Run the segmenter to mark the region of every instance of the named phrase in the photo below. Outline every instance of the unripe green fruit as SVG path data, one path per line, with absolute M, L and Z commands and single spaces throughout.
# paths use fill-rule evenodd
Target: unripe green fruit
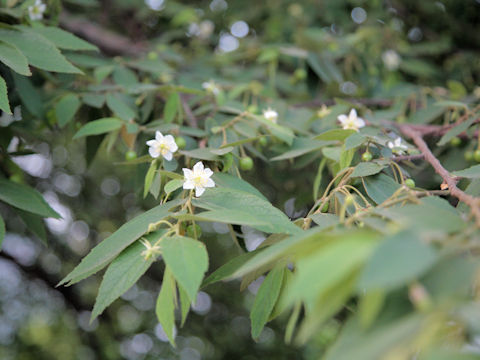
M 465 160 L 469 162 L 473 160 L 473 152 L 471 151 L 465 151 L 464 156 Z
M 197 224 L 193 225 L 189 225 L 186 232 L 188 237 L 195 238 L 200 238 L 202 234 L 202 230 L 200 226 Z M 196 237 L 195 235 L 196 232 Z
M 325 203 L 325 204 L 321 210 L 321 212 L 325 213 L 328 212 L 329 206 L 329 202 Z
M 473 158 L 476 162 L 480 162 L 480 149 L 476 150 L 473 154 Z
M 223 167 L 222 172 L 226 172 L 231 168 L 234 159 L 232 154 L 230 153 L 228 153 L 224 155 L 222 160 L 223 164 Z
M 240 169 L 243 170 L 248 171 L 252 169 L 254 164 L 253 160 L 251 157 L 245 156 L 240 159 Z
M 257 113 L 258 109 L 258 106 L 255 105 L 251 105 L 247 107 L 247 111 L 253 114 L 256 113 Z
M 373 157 L 371 153 L 367 151 L 362 154 L 362 160 L 366 162 L 367 162 L 371 161 Z
M 461 143 L 461 139 L 457 137 L 453 137 L 450 142 L 452 146 L 456 147 L 460 145 Z
M 10 182 L 11 181 L 17 183 L 22 183 L 23 181 L 23 176 L 21 174 L 17 173 L 14 174 L 9 177 Z
M 137 157 L 137 153 L 135 151 L 131 150 L 130 150 L 125 153 L 125 160 L 127 161 L 131 161 L 136 159 Z
M 345 204 L 346 206 L 351 205 L 354 203 L 354 196 L 350 194 L 345 197 Z
M 152 52 L 149 52 L 147 56 L 149 60 L 156 60 L 158 58 L 158 54 L 156 52 L 150 51 Z
M 268 140 L 266 136 L 261 136 L 263 137 L 260 137 L 258 141 L 259 145 L 263 147 L 267 145 L 268 144 Z
M 306 78 L 307 74 L 307 72 L 302 68 L 297 68 L 294 73 L 294 77 L 299 80 L 302 80 Z
M 182 137 L 180 136 L 175 138 L 175 142 L 180 150 L 185 148 L 187 144 L 186 145 L 186 140 Z
M 405 185 L 410 188 L 414 188 L 416 185 L 414 180 L 410 178 L 405 180 Z

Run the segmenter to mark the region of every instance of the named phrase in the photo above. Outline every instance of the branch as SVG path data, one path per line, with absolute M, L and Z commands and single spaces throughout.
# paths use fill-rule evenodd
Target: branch
M 434 169 L 436 173 L 440 175 L 444 181 L 448 186 L 451 195 L 455 197 L 469 206 L 474 217 L 477 227 L 480 227 L 480 199 L 472 196 L 459 189 L 457 186 L 457 178 L 451 176 L 449 172 L 445 169 L 428 147 L 421 134 L 414 126 L 407 124 L 396 124 L 397 128 L 406 136 L 410 137 L 424 156 L 426 161 L 429 162 Z
M 388 107 L 393 105 L 393 101 L 388 99 L 380 99 L 358 98 L 350 98 L 341 100 L 345 100 L 344 101 L 369 107 Z M 322 100 L 318 99 L 316 100 L 294 104 L 293 107 L 319 107 L 323 105 L 327 106 L 331 106 L 337 104 L 335 99 Z
M 408 161 L 419 160 L 424 158 L 424 155 L 422 154 L 415 154 L 413 155 L 401 155 L 392 157 L 391 160 L 398 162 L 401 161 Z
M 198 123 L 197 119 L 193 113 L 188 103 L 188 97 L 184 94 L 179 94 L 182 105 L 186 115 L 190 123 L 191 127 L 196 128 L 198 128 Z
M 83 20 L 71 17 L 67 11 L 62 11 L 60 18 L 60 23 L 61 27 L 98 46 L 104 52 L 111 55 L 125 55 L 138 56 L 140 52 L 144 52 L 147 48 L 146 44 L 133 42 L 129 39 L 103 28 L 96 24 Z

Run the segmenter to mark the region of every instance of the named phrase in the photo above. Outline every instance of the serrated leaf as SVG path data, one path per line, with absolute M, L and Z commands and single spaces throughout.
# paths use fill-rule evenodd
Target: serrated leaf
M 286 152 L 282 154 L 271 159 L 273 161 L 277 161 L 287 159 L 295 158 L 308 153 L 319 149 L 324 146 L 329 144 L 329 142 L 321 141 L 308 138 L 304 138 L 296 137 L 293 141 L 291 148 Z
M 147 232 L 150 224 L 153 224 L 165 218 L 169 214 L 169 210 L 181 204 L 184 200 L 173 200 L 164 204 L 157 206 L 125 223 L 116 231 L 91 250 L 88 255 L 83 258 L 79 265 L 63 279 L 58 285 L 66 284 L 71 285 L 97 272 L 107 265 L 121 252 L 141 236 Z
M 403 231 L 387 238 L 374 252 L 365 267 L 358 284 L 358 289 L 367 290 L 365 291 L 382 289 L 389 290 L 404 285 L 417 278 L 427 271 L 434 263 L 437 259 L 436 252 L 432 247 L 421 240 L 416 232 L 410 231 Z
M 374 176 L 370 176 L 363 179 L 363 183 L 366 191 L 369 197 L 378 204 L 382 203 L 392 195 L 400 186 L 400 184 L 396 183 L 392 178 L 384 174 L 379 174 Z
M 163 115 L 165 123 L 170 123 L 174 120 L 177 113 L 179 109 L 180 103 L 180 98 L 178 93 L 176 92 L 172 92 L 168 97 L 166 102 L 165 105 Z
M 16 91 L 20 98 L 22 103 L 31 114 L 37 117 L 41 117 L 44 111 L 43 106 L 43 100 L 40 93 L 36 89 L 31 82 L 29 78 L 19 75 L 15 73 L 12 73 L 15 85 Z
M 111 111 L 115 114 L 120 118 L 126 121 L 129 121 L 136 118 L 136 113 L 130 106 L 126 104 L 118 94 L 112 94 L 110 93 L 106 95 L 106 102 Z
M 340 170 L 350 166 L 352 160 L 355 153 L 355 149 L 345 150 L 345 147 L 343 146 L 341 151 L 340 156 L 339 162 Z
M 452 174 L 455 176 L 461 177 L 474 179 L 476 178 L 480 178 L 480 165 L 474 165 L 466 169 L 455 171 Z
M 156 304 L 156 312 L 157 318 L 160 323 L 172 346 L 175 346 L 175 318 L 174 313 L 176 305 L 176 287 L 175 280 L 170 269 L 166 266 L 162 283 L 160 292 L 159 293 Z
M 98 51 L 98 49 L 95 45 L 91 44 L 84 40 L 76 36 L 57 27 L 52 27 L 46 26 L 31 28 L 24 26 L 18 26 L 24 31 L 30 31 L 35 32 L 41 35 L 53 43 L 57 47 L 61 49 L 72 50 L 81 50 Z
M 254 252 L 245 253 L 235 257 L 226 263 L 216 270 L 205 279 L 202 284 L 202 288 L 207 286 L 213 283 L 224 280 L 230 277 L 244 264 L 254 256 L 258 253 L 258 251 Z
M 154 159 L 151 163 L 149 168 L 146 174 L 144 182 L 144 188 L 143 197 L 145 198 L 149 192 L 152 183 L 157 170 L 158 162 Z
M 285 267 L 283 266 L 277 266 L 269 272 L 258 290 L 250 315 L 251 323 L 251 333 L 253 338 L 257 339 L 260 335 L 272 312 L 279 296 L 284 277 Z
M 343 141 L 349 137 L 357 132 L 354 130 L 334 129 L 332 129 L 320 134 L 315 137 L 316 140 L 331 141 Z
M 0 29 L 0 40 L 16 47 L 24 54 L 30 64 L 41 69 L 53 72 L 68 73 L 82 74 L 82 71 L 74 66 L 69 62 L 66 59 L 55 46 L 54 44 L 39 34 L 28 31 L 29 32 L 7 29 Z
M 446 132 L 438 142 L 437 145 L 441 146 L 446 144 L 453 138 L 457 136 L 467 130 L 473 123 L 476 119 L 476 117 L 470 117 L 470 118 L 460 124 L 453 127 L 447 132 Z
M 47 245 L 47 236 L 43 220 L 43 218 L 30 212 L 18 209 L 17 208 L 17 212 L 27 227 L 29 231 L 36 235 L 43 243 L 43 244 Z
M 267 200 L 263 194 L 253 186 L 249 183 L 235 176 L 229 174 L 221 173 L 215 173 L 212 177 L 214 179 L 216 186 L 229 188 L 238 190 L 246 192 L 256 196 L 262 199 Z
M 108 267 L 102 279 L 91 315 L 91 322 L 97 317 L 114 301 L 118 298 L 137 282 L 140 277 L 145 273 L 154 261 L 154 258 L 147 260 L 141 254 L 146 248 L 141 242 L 137 241 L 122 251 Z M 159 231 L 146 236 L 144 240 L 154 243 L 165 231 Z
M 199 148 L 197 149 L 180 151 L 181 154 L 190 157 L 197 159 L 211 161 L 218 160 L 219 158 L 220 157 L 211 151 L 216 149 L 206 148 Z
M 81 103 L 77 95 L 71 94 L 67 94 L 61 98 L 59 102 L 56 104 L 55 109 L 58 125 L 61 127 L 63 127 L 73 119 L 76 113 L 80 107 Z
M 181 317 L 181 325 L 179 326 L 183 326 L 188 315 L 190 309 L 191 301 L 190 301 L 187 293 L 179 283 L 178 285 L 177 285 L 180 297 Z
M 375 162 L 360 162 L 355 168 L 351 175 L 351 177 L 364 177 L 374 175 L 382 171 L 385 166 L 386 165 L 379 164 Z
M 49 206 L 40 193 L 34 189 L 26 185 L 20 184 L 4 179 L 0 178 L 0 200 L 5 202 L 17 208 L 45 217 L 52 217 L 58 219 L 62 217 Z
M 244 213 L 247 218 L 256 218 L 267 225 L 255 226 L 258 230 L 270 233 L 286 233 L 293 234 L 303 232 L 300 228 L 294 225 L 283 212 L 274 207 L 267 201 L 249 193 L 238 190 L 227 188 L 217 188 L 213 189 L 207 189 L 204 194 L 193 202 L 195 206 L 208 210 L 231 211 L 236 211 Z
M 353 149 L 358 147 L 367 141 L 367 137 L 357 132 L 354 133 L 345 139 L 344 147 L 345 145 L 345 150 L 348 150 Z
M 172 236 L 162 240 L 161 245 L 162 256 L 164 261 L 171 270 L 177 282 L 181 285 L 188 295 L 191 302 L 195 301 L 197 293 L 203 279 L 204 275 L 208 268 L 208 254 L 204 244 L 191 238 L 179 236 Z
M 326 229 L 335 226 L 340 223 L 340 219 L 337 215 L 328 213 L 317 213 L 309 216 L 317 225 L 317 229 Z
M 25 76 L 30 76 L 31 72 L 28 66 L 28 62 L 26 57 L 14 46 L 10 44 L 4 42 L 0 42 L 0 61 L 13 70 L 18 73 Z
M 0 110 L 9 114 L 12 114 L 9 104 L 9 101 L 8 96 L 6 83 L 4 79 L 0 76 Z
M 172 179 L 174 180 L 170 180 L 164 187 L 164 191 L 168 194 L 174 191 L 183 186 L 184 180 L 182 179 Z
M 120 129 L 124 123 L 122 120 L 115 118 L 104 118 L 92 121 L 86 124 L 81 128 L 76 133 L 73 138 L 74 139 L 87 136 L 103 134 L 109 132 Z

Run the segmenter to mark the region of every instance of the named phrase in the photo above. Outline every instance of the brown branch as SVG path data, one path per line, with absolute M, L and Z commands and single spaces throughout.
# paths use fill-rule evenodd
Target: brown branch
M 457 178 L 451 176 L 449 172 L 444 168 L 440 162 L 431 151 L 426 143 L 423 139 L 422 135 L 414 126 L 407 124 L 396 124 L 397 128 L 406 136 L 412 139 L 425 158 L 425 160 L 429 162 L 434 169 L 436 173 L 440 175 L 444 181 L 448 186 L 451 195 L 455 197 L 469 206 L 476 222 L 477 227 L 480 227 L 480 199 L 472 196 L 459 189 L 457 186 Z
M 197 119 L 193 113 L 188 103 L 188 97 L 184 94 L 179 94 L 180 98 L 183 108 L 191 126 L 191 127 L 196 128 L 198 128 L 198 123 Z
M 424 155 L 422 154 L 415 154 L 413 155 L 401 155 L 392 157 L 391 160 L 398 162 L 401 161 L 408 161 L 419 160 L 424 158 Z
M 60 18 L 60 23 L 61 27 L 69 31 L 99 47 L 104 53 L 111 55 L 124 55 L 137 56 L 148 48 L 145 43 L 134 43 L 129 39 L 103 28 L 98 25 L 88 21 L 75 18 L 70 16 L 68 12 L 62 11 Z

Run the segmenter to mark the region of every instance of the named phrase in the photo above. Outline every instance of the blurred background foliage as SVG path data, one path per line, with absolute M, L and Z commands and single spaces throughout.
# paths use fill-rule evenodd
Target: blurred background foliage
M 66 58 L 88 75 L 84 77 L 36 71 L 29 82 L 19 81 L 0 64 L 0 70 L 10 88 L 29 92 L 23 99 L 19 90 L 9 93 L 12 110 L 23 104 L 20 120 L 3 113 L 0 119 L 0 140 L 3 148 L 21 155 L 2 159 L 2 172 L 13 181 L 33 185 L 64 219 L 46 219 L 46 229 L 31 226 L 22 214 L 0 203 L 0 212 L 8 228 L 0 258 L 0 359 L 317 359 L 336 337 L 343 314 L 334 318 L 303 347 L 284 344 L 283 335 L 287 320 L 284 316 L 267 325 L 257 343 L 251 339 L 248 313 L 259 285 L 253 282 L 246 291 L 238 293 L 239 282 L 215 284 L 202 290 L 184 328 L 179 330 L 176 350 L 169 345 L 164 333 L 152 314 L 163 268 L 156 263 L 143 279 L 90 325 L 89 318 L 101 277 L 97 275 L 73 287 L 54 287 L 90 249 L 126 221 L 157 202 L 152 195 L 141 201 L 147 163 L 134 166 L 123 162 L 128 149 L 144 156 L 149 136 L 140 134 L 137 139 L 125 134 L 91 136 L 85 141 L 71 141 L 80 124 L 105 115 L 104 100 L 110 109 L 115 108 L 100 91 L 120 87 L 132 90 L 121 98 L 134 109 L 136 88 L 156 82 L 167 86 L 161 101 L 167 100 L 169 85 L 201 90 L 203 82 L 213 79 L 223 89 L 217 101 L 227 104 L 236 102 L 256 112 L 271 104 L 286 118 L 313 118 L 322 104 L 332 105 L 332 98 L 359 99 L 381 100 L 414 95 L 457 98 L 479 98 L 480 61 L 479 52 L 480 2 L 475 0 L 407 1 L 370 0 L 281 1 L 277 0 L 249 2 L 218 0 L 207 1 L 135 0 L 63 0 L 63 11 L 60 16 L 60 0 L 47 1 L 46 24 L 59 25 L 101 47 L 101 54 L 64 51 Z M 306 156 L 300 164 L 286 161 L 267 163 L 259 155 L 254 172 L 243 175 L 292 218 L 300 216 L 313 204 L 311 194 L 313 179 L 302 174 L 316 172 L 317 165 Z M 205 225 L 203 238 L 210 253 L 210 269 L 215 269 L 239 252 L 222 226 Z M 57 103 L 67 93 L 76 93 L 84 105 L 74 115 L 77 121 L 67 123 L 59 129 Z M 466 168 L 463 152 L 473 150 L 474 143 L 464 143 L 460 146 L 441 149 L 438 156 L 454 170 Z M 139 109 L 139 125 L 166 115 L 163 106 L 157 106 L 155 96 L 147 93 Z M 438 183 L 431 170 L 415 169 L 417 185 L 427 188 Z M 27 21 L 21 16 L 1 10 L 0 19 L 10 25 Z M 410 115 L 406 109 L 395 107 L 382 115 L 401 121 Z M 263 153 L 269 158 L 287 149 L 279 142 Z M 95 40 L 88 31 L 91 25 L 109 32 Z M 195 147 L 193 135 L 186 132 L 187 149 Z M 195 116 L 210 112 L 208 100 Z M 287 105 L 309 104 L 308 108 L 287 109 Z M 247 148 L 250 153 L 258 154 L 259 143 Z M 48 247 L 39 239 L 48 239 Z M 0 4 L 13 7 L 5 0 Z

